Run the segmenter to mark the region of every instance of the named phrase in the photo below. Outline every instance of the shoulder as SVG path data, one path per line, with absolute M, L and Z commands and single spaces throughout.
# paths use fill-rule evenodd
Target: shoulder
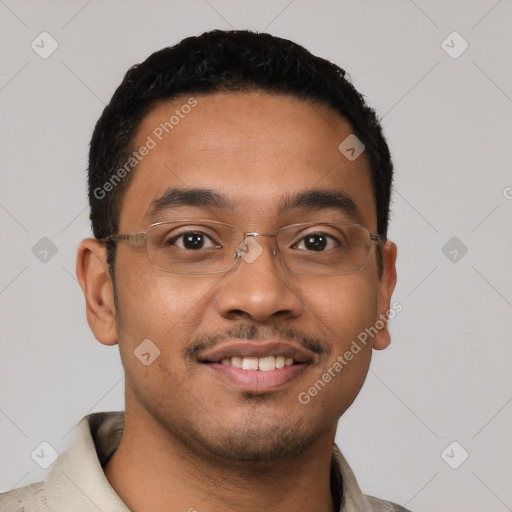
M 1 512 L 51 512 L 46 500 L 45 485 L 44 481 L 33 484 L 4 493 L 0 495 L 0 508 Z
M 401 506 L 391 502 L 383 500 L 370 496 L 366 496 L 367 499 L 372 508 L 371 507 L 372 512 L 410 512 L 409 510 Z

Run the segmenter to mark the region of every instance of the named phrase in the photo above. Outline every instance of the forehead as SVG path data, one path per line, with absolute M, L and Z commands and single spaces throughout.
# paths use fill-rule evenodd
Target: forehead
M 229 207 L 213 212 L 209 204 L 204 213 L 214 213 L 218 220 L 224 220 L 251 229 L 267 227 L 276 223 L 283 214 L 282 206 L 290 196 L 314 190 L 338 192 L 352 200 L 358 209 L 362 222 L 372 228 L 376 225 L 375 205 L 368 164 L 364 153 L 351 162 L 337 147 L 352 133 L 351 124 L 328 106 L 296 99 L 289 96 L 252 92 L 188 96 L 157 104 L 144 118 L 133 141 L 133 148 L 138 154 L 133 178 L 124 196 L 121 207 L 120 230 L 144 229 L 149 225 L 148 213 L 166 191 L 177 189 L 208 189 L 228 198 Z M 176 214 L 190 213 L 190 209 L 177 208 Z M 158 218 L 153 222 L 172 219 Z M 169 209 L 168 216 L 175 212 Z

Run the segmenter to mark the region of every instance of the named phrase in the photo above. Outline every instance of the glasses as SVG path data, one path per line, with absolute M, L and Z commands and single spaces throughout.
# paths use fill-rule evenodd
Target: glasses
M 362 225 L 343 223 L 303 223 L 290 225 L 280 229 L 274 234 L 263 234 L 252 232 L 246 232 L 234 226 L 222 222 L 202 220 L 178 220 L 171 222 L 160 222 L 151 225 L 146 232 L 131 234 L 119 234 L 106 237 L 103 242 L 125 241 L 131 244 L 136 244 L 144 241 L 149 262 L 154 268 L 167 272 L 181 274 L 212 274 L 226 272 L 232 269 L 241 258 L 249 264 L 263 252 L 263 248 L 254 238 L 259 237 L 271 237 L 276 239 L 271 254 L 280 258 L 285 268 L 294 273 L 319 276 L 328 276 L 354 273 L 363 270 L 368 262 L 373 242 L 382 243 L 386 242 L 386 237 L 372 234 L 368 228 Z

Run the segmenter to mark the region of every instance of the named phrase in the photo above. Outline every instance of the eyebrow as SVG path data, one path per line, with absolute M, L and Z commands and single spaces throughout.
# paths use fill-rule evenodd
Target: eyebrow
M 145 218 L 153 217 L 169 209 L 185 206 L 202 207 L 228 210 L 234 212 L 235 204 L 229 199 L 223 195 L 210 189 L 204 188 L 172 188 L 166 190 L 162 196 L 152 201 L 144 217 Z
M 337 190 L 330 190 L 314 189 L 288 195 L 281 200 L 278 210 L 278 214 L 282 215 L 287 212 L 294 209 L 305 209 L 313 211 L 330 210 L 336 211 L 360 223 L 362 222 L 362 216 L 360 211 L 355 202 L 349 196 L 342 192 Z
M 312 211 L 334 210 L 358 222 L 362 222 L 362 216 L 355 202 L 346 194 L 338 190 L 313 189 L 286 195 L 278 204 L 278 215 L 282 215 L 296 209 L 304 209 Z M 226 196 L 211 189 L 205 188 L 169 188 L 160 197 L 152 201 L 146 213 L 144 219 L 154 217 L 167 210 L 184 206 L 225 210 L 233 213 L 236 209 L 236 203 Z

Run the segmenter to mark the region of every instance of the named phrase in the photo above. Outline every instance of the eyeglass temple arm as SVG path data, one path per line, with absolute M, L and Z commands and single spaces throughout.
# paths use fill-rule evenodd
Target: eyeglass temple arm
M 105 242 L 114 241 L 126 241 L 130 243 L 137 243 L 144 240 L 147 236 L 146 233 L 138 233 L 136 234 L 123 234 L 113 235 L 109 236 L 104 239 Z
M 370 237 L 372 241 L 381 243 L 385 243 L 387 241 L 387 237 L 386 237 L 382 235 L 374 235 L 370 233 Z

